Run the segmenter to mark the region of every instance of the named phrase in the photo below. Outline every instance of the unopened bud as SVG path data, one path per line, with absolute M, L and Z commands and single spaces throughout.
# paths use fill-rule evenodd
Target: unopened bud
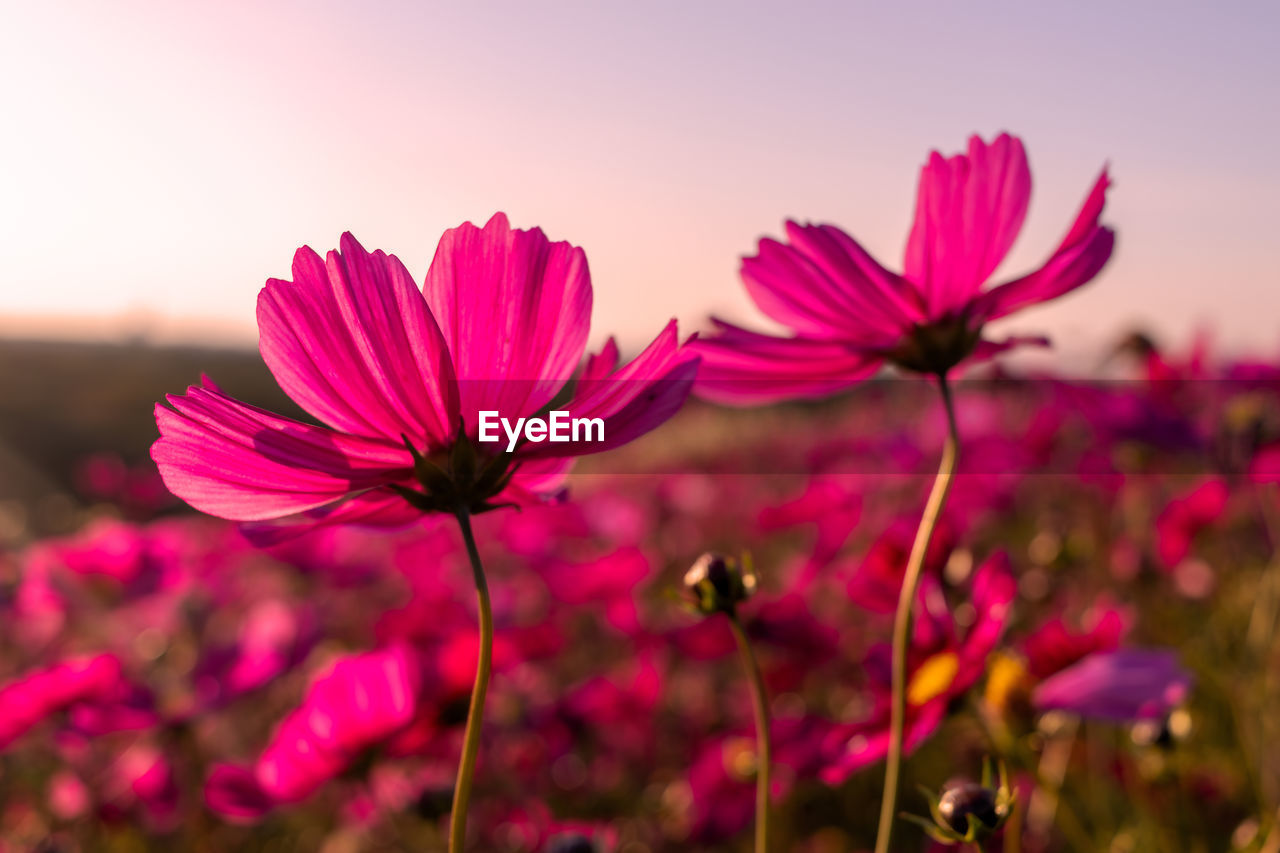
M 988 837 L 1002 826 L 1013 810 L 1015 795 L 1008 783 L 1004 767 L 1000 765 L 998 784 L 993 780 L 990 763 L 984 766 L 983 783 L 962 782 L 945 787 L 939 797 L 923 787 L 921 792 L 929 802 L 931 820 L 913 815 L 902 816 L 921 826 L 931 838 L 945 844 L 973 843 Z
M 692 595 L 694 604 L 700 612 L 708 615 L 716 612 L 733 613 L 737 605 L 751 596 L 755 592 L 756 582 L 755 574 L 744 570 L 735 559 L 722 555 L 708 552 L 700 557 L 686 573 L 684 579 L 684 586 Z
M 964 783 L 946 789 L 939 798 L 938 811 L 947 825 L 957 832 L 963 834 L 969 830 L 969 818 L 974 818 L 984 829 L 991 830 L 996 828 L 1001 820 L 997 810 L 997 795 L 995 791 L 975 783 Z

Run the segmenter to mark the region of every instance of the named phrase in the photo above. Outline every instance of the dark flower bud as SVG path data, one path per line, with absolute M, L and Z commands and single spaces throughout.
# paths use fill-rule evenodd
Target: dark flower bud
M 709 552 L 701 556 L 684 575 L 684 586 L 692 595 L 694 604 L 700 612 L 708 615 L 716 612 L 733 613 L 737 605 L 751 596 L 755 590 L 756 582 L 755 574 L 745 569 L 735 560 L 726 556 Z
M 584 835 L 577 833 L 566 833 L 554 836 L 548 843 L 545 849 L 546 853 L 598 853 L 598 849 L 595 843 Z
M 957 832 L 963 834 L 969 830 L 969 818 L 971 817 L 988 830 L 995 829 L 1001 820 L 997 810 L 997 793 L 993 790 L 974 783 L 965 783 L 948 788 L 942 793 L 938 803 L 938 811 L 948 826 Z
M 902 817 L 921 826 L 930 837 L 944 844 L 972 843 L 988 837 L 1002 826 L 1012 812 L 1016 796 L 1009 786 L 1004 767 L 1000 766 L 998 785 L 993 782 L 991 766 L 988 762 L 984 767 L 982 783 L 963 782 L 946 786 L 939 797 L 923 787 L 921 791 L 929 802 L 931 820 L 908 814 Z

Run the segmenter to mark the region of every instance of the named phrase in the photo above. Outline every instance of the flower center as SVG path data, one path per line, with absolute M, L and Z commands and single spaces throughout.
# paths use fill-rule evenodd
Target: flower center
M 959 671 L 959 657 L 953 652 L 945 650 L 926 659 L 914 672 L 907 686 L 907 701 L 912 706 L 921 706 L 947 692 Z
M 962 314 L 913 326 L 899 344 L 885 354 L 888 359 L 899 366 L 909 370 L 936 375 L 944 374 L 971 354 L 980 340 L 981 324 L 971 327 L 968 316 Z
M 401 436 L 412 457 L 414 478 L 421 484 L 423 492 L 395 484 L 390 486 L 414 506 L 426 512 L 468 513 L 475 514 L 498 508 L 505 504 L 493 502 L 508 486 L 517 468 L 509 452 L 501 452 L 495 455 L 481 450 L 471 440 L 460 422 L 449 452 L 437 452 L 425 457 L 406 436 Z
M 985 698 L 990 705 L 1000 711 L 1007 711 L 1024 704 L 1028 697 L 1028 685 L 1029 675 L 1026 667 L 1020 659 L 1007 654 L 998 653 L 992 657 L 988 669 Z

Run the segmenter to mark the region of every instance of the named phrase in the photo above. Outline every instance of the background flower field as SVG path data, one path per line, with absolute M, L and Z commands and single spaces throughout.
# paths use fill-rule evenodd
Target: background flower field
M 0 656 L 0 836 L 5 850 L 440 850 L 476 654 L 470 574 L 457 530 L 437 521 L 392 535 L 333 527 L 275 544 L 272 532 L 193 515 L 166 494 L 147 458 L 149 401 L 210 371 L 228 391 L 272 410 L 290 411 L 253 354 L 8 343 L 4 344 L 3 463 Z M 821 853 L 870 849 L 880 792 L 887 642 L 902 565 L 947 424 L 924 381 L 875 380 L 832 402 L 735 411 L 692 402 L 671 423 L 627 448 L 579 464 L 564 502 L 477 517 L 495 601 L 495 671 L 473 811 L 475 850 L 536 851 L 574 831 L 616 851 L 748 850 L 753 810 L 754 747 L 750 704 L 726 623 L 698 617 L 680 600 L 680 577 L 702 551 L 752 552 L 761 590 L 740 610 L 772 695 L 777 849 Z M 1157 348 L 1137 336 L 1121 343 L 1101 382 L 985 369 L 955 384 L 962 448 L 960 474 L 927 563 L 911 657 L 908 782 L 931 787 L 979 773 L 984 756 L 1002 757 L 1019 792 L 1021 850 L 1274 850 L 1280 767 L 1274 752 L 1279 578 L 1275 459 L 1266 448 L 1280 436 L 1280 360 L 1220 362 L 1208 346 Z M 292 782 L 267 799 L 241 775 L 278 759 L 299 713 L 348 714 L 323 688 L 376 663 L 387 683 L 409 691 L 409 710 L 352 749 L 330 765 L 286 766 Z M 115 382 L 89 385 L 75 367 L 87 357 L 111 369 Z M 899 829 L 901 850 L 928 849 L 922 833 Z M 926 803 L 907 785 L 902 808 L 922 814 Z M 1137 659 L 1137 675 L 1107 669 Z

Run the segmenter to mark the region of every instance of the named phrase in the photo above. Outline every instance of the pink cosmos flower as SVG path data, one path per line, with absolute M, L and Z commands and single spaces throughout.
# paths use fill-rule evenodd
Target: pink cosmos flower
M 1195 538 L 1203 530 L 1223 516 L 1230 496 L 1229 489 L 1225 481 L 1213 477 L 1198 484 L 1191 489 L 1171 499 L 1158 516 L 1155 523 L 1156 551 L 1163 566 L 1170 570 L 1175 569 L 1191 552 Z
M 1076 630 L 1060 617 L 1052 618 L 1027 635 L 1022 644 L 1027 673 L 1035 680 L 1045 679 L 1073 665 L 1091 654 L 1112 652 L 1118 648 L 1128 629 L 1126 614 L 1113 607 L 1102 607 L 1090 612 L 1084 628 Z
M 986 672 L 987 660 L 1001 638 L 1017 588 L 1005 555 L 998 553 L 975 571 L 969 600 L 976 612 L 972 623 L 962 636 L 944 597 L 940 580 L 931 575 L 923 576 L 919 594 L 921 606 L 908 655 L 907 705 L 905 731 L 905 747 L 909 753 L 919 746 L 942 724 L 954 700 L 967 692 Z M 890 697 L 886 647 L 878 647 L 868 661 L 868 670 L 874 679 L 873 711 L 862 720 L 835 726 L 826 741 L 827 761 L 819 776 L 829 784 L 839 784 L 855 772 L 884 758 L 889 747 Z
M 1048 620 L 1024 639 L 1020 656 L 998 655 L 986 688 L 986 702 L 998 711 L 1019 713 L 1061 710 L 1099 719 L 1126 722 L 1164 716 L 1184 699 L 1192 683 L 1191 675 L 1179 664 L 1172 650 L 1123 648 L 1119 647 L 1128 629 L 1128 617 L 1112 606 L 1092 609 L 1079 631 L 1058 617 Z
M 892 614 L 896 606 L 914 534 L 915 520 L 903 516 L 894 519 L 861 558 L 847 584 L 847 593 L 851 602 L 873 613 Z M 958 540 L 955 528 L 944 515 L 940 520 L 929 545 L 923 568 L 925 574 L 935 578 L 940 577 Z
M 0 707 L 7 709 L 0 717 L 0 750 L 4 749 L 29 730 L 51 715 L 84 703 L 111 699 L 123 688 L 120 660 L 109 653 L 89 657 L 70 659 L 31 673 L 0 687 Z
M 410 727 L 415 718 L 420 677 L 414 653 L 402 645 L 382 650 L 342 658 L 312 684 L 299 707 L 282 721 L 272 740 L 250 768 L 222 764 L 211 773 L 205 792 L 210 807 L 232 819 L 252 820 L 276 805 L 304 800 L 355 762 L 366 751 L 383 745 Z
M 1040 683 L 1032 693 L 1032 702 L 1038 710 L 1066 710 L 1088 717 L 1124 722 L 1163 716 L 1184 699 L 1191 685 L 1191 675 L 1178 663 L 1176 653 L 1168 650 L 1144 649 L 1126 649 L 1105 653 L 1093 654 Z
M 934 151 L 921 171 L 915 216 L 901 275 L 884 268 L 851 237 L 833 225 L 786 223 L 786 242 L 762 239 L 756 256 L 744 259 L 741 274 L 749 294 L 763 314 L 793 331 L 791 337 L 774 337 L 714 319 L 718 334 L 694 343 L 704 362 L 697 381 L 698 394 L 722 402 L 746 404 L 825 395 L 847 387 L 873 374 L 886 361 L 920 373 L 943 374 L 965 359 L 986 357 L 1030 339 L 995 342 L 982 338 L 983 325 L 1023 308 L 1061 296 L 1093 279 L 1111 256 L 1115 234 L 1099 223 L 1109 179 L 1104 168 L 1065 237 L 1041 268 L 985 291 L 983 287 L 1008 252 L 1023 224 L 1031 192 L 1031 176 L 1022 142 L 1003 133 L 989 144 L 973 135 L 967 153 L 946 158 Z
M 763 507 L 758 517 L 759 529 L 763 532 L 772 532 L 811 523 L 817 531 L 808 570 L 818 570 L 833 560 L 852 534 L 861 518 L 865 484 L 853 478 L 836 475 L 819 474 L 810 478 L 802 494 L 786 503 Z
M 300 662 L 316 639 L 310 612 L 299 612 L 279 599 L 268 599 L 255 604 L 243 614 L 235 644 L 207 647 L 193 674 L 196 703 L 192 713 L 209 710 L 268 684 L 286 670 Z
M 479 443 L 479 411 L 494 411 L 511 421 L 538 414 L 560 393 L 583 357 L 593 294 L 584 252 L 566 242 L 551 243 L 540 230 L 512 230 L 500 212 L 482 229 L 467 223 L 444 233 L 421 292 L 396 256 L 367 251 L 348 233 L 325 260 L 307 247 L 295 253 L 292 281 L 269 280 L 258 297 L 261 356 L 285 392 L 326 427 L 284 418 L 232 399 L 207 380 L 155 407 L 160 436 L 151 451 L 168 488 L 200 511 L 234 520 L 255 521 L 308 513 L 312 521 L 402 525 L 426 510 L 482 512 L 501 502 L 524 502 L 557 486 L 572 456 L 614 448 L 661 424 L 679 408 L 690 390 L 698 359 L 678 342 L 674 320 L 635 360 L 618 370 L 618 350 L 613 341 L 589 358 L 564 408 L 575 418 L 603 418 L 603 441 L 523 442 L 507 453 L 507 442 Z

